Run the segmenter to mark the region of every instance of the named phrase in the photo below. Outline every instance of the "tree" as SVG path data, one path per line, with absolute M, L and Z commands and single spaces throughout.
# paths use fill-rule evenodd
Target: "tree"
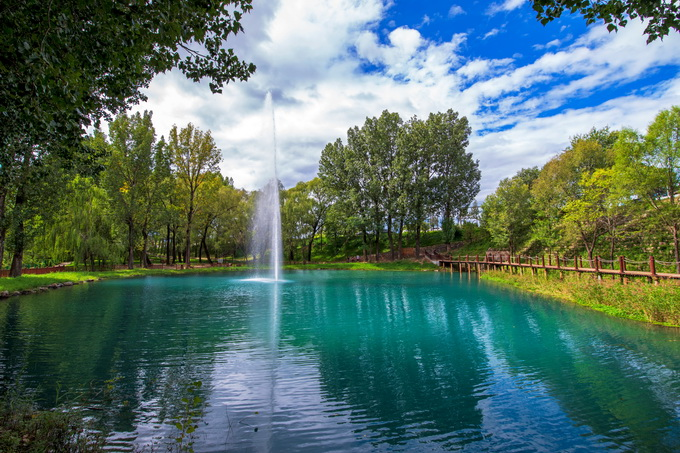
M 647 43 L 667 36 L 671 30 L 680 31 L 680 6 L 676 0 L 663 1 L 635 0 L 630 1 L 610 0 L 595 2 L 580 0 L 532 0 L 533 8 L 537 13 L 537 19 L 544 25 L 561 16 L 564 12 L 577 13 L 583 16 L 587 24 L 591 24 L 601 19 L 606 25 L 609 31 L 617 31 L 619 27 L 625 27 L 630 19 L 639 18 L 647 23 L 644 33 L 647 37 Z
M 252 9 L 251 0 L 158 1 L 134 0 L 125 2 L 118 0 L 62 0 L 58 2 L 45 2 L 38 0 L 7 0 L 0 7 L 0 126 L 0 149 L 21 139 L 33 146 L 48 143 L 61 143 L 66 148 L 79 146 L 84 127 L 111 113 L 116 114 L 145 98 L 143 91 L 156 74 L 178 68 L 193 82 L 208 77 L 212 92 L 220 92 L 222 86 L 231 81 L 248 79 L 255 69 L 254 65 L 243 62 L 226 45 L 228 37 L 242 31 L 241 18 Z
M 478 162 L 472 158 L 472 154 L 465 152 L 471 130 L 466 117 L 458 118 L 458 113 L 450 109 L 444 113 L 430 114 L 426 123 L 433 138 L 434 165 L 436 173 L 434 184 L 435 190 L 435 203 L 440 207 L 439 213 L 442 217 L 442 228 L 448 245 L 453 239 L 455 230 L 454 219 L 461 220 L 480 189 L 479 183 L 481 176 L 478 166 Z
M 104 184 L 112 201 L 113 209 L 117 216 L 127 226 L 127 267 L 132 270 L 134 266 L 134 255 L 136 240 L 145 222 L 147 207 L 151 202 L 152 175 L 154 170 L 155 132 L 152 123 L 151 113 L 145 111 L 143 115 L 139 113 L 130 116 L 120 115 L 109 125 L 110 137 L 110 155 L 107 160 L 106 170 L 103 176 Z
M 321 181 L 318 177 L 306 182 L 300 182 L 290 189 L 283 192 L 281 209 L 282 213 L 282 230 L 284 241 L 288 246 L 289 260 L 294 260 L 294 253 L 297 247 L 301 244 L 304 254 L 303 259 L 311 262 L 313 244 L 316 236 L 324 225 L 325 218 L 330 202 L 328 194 L 324 190 Z
M 93 178 L 76 175 L 74 179 L 69 182 L 65 199 L 64 209 L 55 216 L 55 220 L 50 224 L 49 233 L 45 239 L 44 249 L 53 249 L 54 256 L 63 260 L 71 258 L 77 263 L 89 264 L 94 271 L 95 259 L 111 259 L 119 252 L 120 242 L 116 236 L 108 195 L 104 189 L 96 185 Z
M 606 128 L 600 129 L 592 129 L 587 134 L 577 135 L 571 138 L 570 146 L 552 159 L 541 169 L 537 179 L 532 185 L 532 195 L 536 217 L 532 230 L 532 240 L 551 250 L 564 240 L 564 229 L 573 226 L 569 222 L 576 219 L 573 215 L 564 220 L 565 208 L 569 203 L 575 203 L 583 196 L 584 188 L 583 181 L 589 178 L 597 170 L 611 167 L 613 163 L 613 155 L 612 148 L 617 136 L 617 132 L 613 132 Z M 566 235 L 571 238 L 576 238 L 577 242 L 585 238 L 581 235 Z M 587 239 L 588 244 L 584 244 L 587 250 L 590 243 Z
M 366 175 L 361 150 L 361 141 L 359 130 L 357 127 L 348 130 L 348 142 L 352 142 L 345 146 L 340 138 L 334 142 L 327 144 L 321 154 L 318 174 L 327 193 L 336 200 L 334 204 L 335 217 L 345 225 L 352 224 L 352 232 L 361 231 L 363 240 L 364 258 L 367 258 L 367 230 L 371 220 L 367 207 L 366 195 L 364 191 Z
M 531 188 L 538 175 L 538 168 L 521 169 L 514 177 L 503 179 L 494 194 L 488 196 L 482 206 L 482 224 L 488 231 L 495 246 L 508 248 L 512 255 L 525 243 L 528 238 L 534 218 L 531 196 Z
M 675 106 L 669 109 L 661 111 L 647 129 L 647 133 L 644 137 L 632 129 L 623 129 L 615 146 L 616 159 L 615 170 L 619 187 L 628 193 L 630 197 L 637 197 L 646 201 L 653 219 L 665 227 L 672 235 L 674 255 L 677 270 L 680 274 L 680 204 L 678 198 L 680 191 L 680 106 Z
M 435 175 L 433 136 L 429 133 L 426 123 L 414 116 L 401 129 L 399 137 L 399 145 L 402 150 L 399 156 L 399 167 L 405 178 L 402 196 L 402 203 L 408 203 L 407 221 L 415 235 L 416 244 L 415 249 L 416 257 L 420 257 L 420 242 L 422 226 L 432 210 L 434 201 L 433 194 L 433 179 Z
M 203 132 L 190 123 L 178 132 L 177 127 L 173 126 L 169 138 L 169 148 L 173 165 L 179 185 L 182 191 L 186 230 L 184 257 L 185 265 L 190 265 L 191 232 L 193 219 L 200 204 L 197 204 L 197 195 L 199 190 L 208 177 L 210 173 L 219 171 L 218 165 L 221 159 L 221 152 L 216 146 L 210 132 Z
M 380 234 L 386 224 L 390 248 L 393 258 L 395 251 L 392 230 L 397 201 L 399 196 L 399 182 L 397 165 L 399 152 L 397 138 L 403 122 L 398 113 L 394 113 L 384 110 L 378 118 L 367 118 L 361 131 L 364 137 L 366 148 L 362 156 L 365 160 L 366 170 L 366 180 L 365 187 L 370 203 L 371 214 L 375 236 L 375 249 L 376 261 L 379 261 L 380 249 Z
M 8 185 L 0 187 L 0 198 L 2 202 L 0 208 L 0 235 L 5 237 L 0 237 L 12 252 L 12 258 L 9 275 L 13 277 L 21 276 L 24 252 L 34 235 L 38 232 L 36 227 L 49 218 L 59 209 L 59 203 L 64 200 L 61 196 L 68 180 L 67 172 L 63 168 L 63 161 L 59 156 L 51 152 L 51 148 L 32 146 L 29 142 L 19 141 L 4 148 L 0 177 Z

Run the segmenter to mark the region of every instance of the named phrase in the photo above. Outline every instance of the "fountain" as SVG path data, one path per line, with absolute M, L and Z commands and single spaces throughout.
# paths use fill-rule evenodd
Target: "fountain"
M 273 281 L 281 281 L 282 246 L 279 186 L 276 164 L 276 131 L 273 105 L 271 92 L 268 92 L 265 98 L 265 123 L 263 136 L 267 142 L 265 146 L 273 153 L 272 166 L 269 172 L 272 176 L 260 193 L 256 201 L 256 210 L 253 222 L 253 229 L 254 233 L 251 244 L 251 252 L 257 265 L 261 270 L 258 280 Z M 268 275 L 263 273 L 268 270 Z

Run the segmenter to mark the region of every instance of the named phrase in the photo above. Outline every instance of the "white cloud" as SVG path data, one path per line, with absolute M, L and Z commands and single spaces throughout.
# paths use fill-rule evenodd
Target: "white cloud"
M 453 4 L 449 10 L 448 15 L 450 17 L 454 17 L 460 15 L 466 14 L 465 10 L 459 5 Z
M 193 84 L 174 71 L 156 78 L 147 91 L 150 101 L 136 108 L 153 110 L 157 133 L 166 135 L 173 123 L 183 127 L 189 121 L 203 129 L 210 129 L 224 155 L 223 174 L 233 177 L 237 186 L 255 190 L 268 179 L 267 168 L 271 158 L 270 146 L 262 142 L 265 91 L 272 90 L 275 102 L 279 175 L 287 187 L 314 177 L 322 147 L 340 137 L 345 139 L 347 129 L 386 109 L 400 113 L 403 119 L 453 108 L 469 118 L 474 131 L 469 148 L 482 165 L 482 196 L 494 190 L 500 178 L 510 176 L 522 167 L 541 165 L 564 147 L 572 135 L 607 125 L 644 128 L 658 110 L 680 103 L 680 76 L 647 89 L 645 96 L 639 93 L 574 110 L 561 110 L 573 98 L 585 99 L 602 86 L 627 83 L 664 65 L 680 66 L 680 34 L 646 46 L 640 24 L 633 22 L 616 34 L 609 34 L 602 28 L 593 28 L 568 46 L 544 54 L 528 64 L 518 65 L 519 58 L 467 58 L 463 53 L 467 36 L 458 33 L 449 40 L 430 41 L 417 30 L 401 26 L 384 35 L 378 27 L 388 8 L 381 0 L 289 0 L 277 2 L 260 0 L 244 21 L 245 32 L 232 42 L 238 55 L 258 65 L 258 71 L 249 82 L 229 84 L 222 95 L 211 95 L 206 84 Z
M 501 30 L 497 28 L 493 28 L 493 29 L 486 33 L 482 38 L 484 40 L 485 40 L 491 37 L 495 36 L 499 34 Z
M 488 14 L 492 15 L 496 14 L 500 12 L 506 12 L 514 10 L 522 6 L 525 2 L 525 0 L 506 0 L 501 3 L 493 3 L 489 8 L 487 12 Z

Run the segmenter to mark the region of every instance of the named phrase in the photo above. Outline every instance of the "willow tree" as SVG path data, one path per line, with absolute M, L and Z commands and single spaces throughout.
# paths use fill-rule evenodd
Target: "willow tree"
M 172 163 L 183 200 L 183 208 L 186 225 L 184 260 L 185 264 L 190 265 L 190 254 L 192 225 L 198 206 L 198 191 L 209 177 L 210 173 L 219 172 L 218 164 L 221 160 L 221 152 L 216 146 L 209 130 L 205 133 L 190 123 L 179 131 L 175 125 L 170 132 L 168 144 Z

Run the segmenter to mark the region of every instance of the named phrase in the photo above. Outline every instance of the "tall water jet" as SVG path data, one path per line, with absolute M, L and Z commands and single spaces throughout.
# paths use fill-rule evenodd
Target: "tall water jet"
M 271 92 L 268 92 L 265 98 L 265 118 L 263 130 L 264 145 L 271 154 L 271 168 L 267 170 L 271 177 L 268 182 L 258 195 L 256 202 L 256 210 L 253 222 L 253 237 L 251 245 L 251 250 L 253 257 L 261 271 L 261 277 L 265 277 L 262 268 L 267 268 L 269 272 L 267 278 L 278 282 L 281 278 L 282 247 L 279 187 L 276 162 L 276 132 L 274 111 Z

